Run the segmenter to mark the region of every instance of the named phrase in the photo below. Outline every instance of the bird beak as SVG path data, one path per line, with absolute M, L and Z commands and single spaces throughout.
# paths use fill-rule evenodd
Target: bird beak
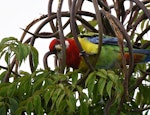
M 60 52 L 62 50 L 62 46 L 59 44 L 55 45 L 55 47 L 56 51 Z

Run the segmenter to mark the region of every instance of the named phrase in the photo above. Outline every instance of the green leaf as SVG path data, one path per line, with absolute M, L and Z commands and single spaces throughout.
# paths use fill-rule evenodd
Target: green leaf
M 149 105 L 150 103 L 150 99 L 148 94 L 146 93 L 149 92 L 150 92 L 150 87 L 148 86 L 141 85 L 140 88 L 140 92 L 142 96 L 143 102 L 145 104 Z
M 80 34 L 82 32 L 84 28 L 83 29 L 83 25 L 78 25 L 78 30 L 79 28 Z M 69 38 L 72 34 L 68 36 Z
M 65 96 L 65 93 L 64 93 L 60 95 L 57 100 L 56 107 L 59 108 L 60 107 Z
M 12 83 L 12 84 L 8 86 L 9 91 L 8 89 L 7 92 L 7 96 L 12 97 L 13 97 L 14 94 L 17 89 L 17 86 L 15 82 Z
M 93 95 L 93 91 L 95 83 L 96 78 L 96 74 L 97 73 L 93 72 L 91 73 L 90 73 L 85 83 L 85 84 L 88 88 L 88 92 L 89 96 L 93 96 L 92 93 Z
M 20 107 L 15 111 L 14 115 L 22 115 L 22 113 L 26 110 L 25 107 L 22 106 Z
M 141 23 L 141 30 L 143 31 L 146 19 L 145 21 L 144 19 Z
M 1 71 L 0 77 L 1 82 L 4 78 L 7 72 L 7 70 L 2 72 Z
M 75 71 L 71 73 L 72 80 L 72 84 L 75 85 L 77 83 L 78 79 L 78 71 Z
M 44 98 L 46 105 L 47 107 L 47 105 L 50 100 L 50 99 L 52 96 L 55 90 L 56 89 L 52 89 L 52 86 L 49 90 L 48 88 L 45 94 L 44 93 Z
M 31 52 L 32 58 L 34 69 L 36 69 L 38 65 L 39 61 L 38 63 L 39 60 L 38 59 L 39 55 L 37 49 L 32 46 L 31 47 Z
M 112 71 L 108 71 L 108 76 L 112 82 L 113 81 L 115 84 L 117 79 L 116 77 L 117 77 L 115 73 Z
M 72 95 L 70 95 L 69 98 L 69 100 L 67 100 L 67 105 L 68 103 L 69 109 L 72 111 L 70 112 L 75 112 L 76 104 L 76 100 L 74 96 Z
M 58 97 L 61 95 L 62 90 L 59 88 L 55 90 L 52 96 L 52 101 L 53 105 L 52 103 L 52 110 L 57 102 Z
M 50 111 L 48 114 L 49 115 L 55 115 L 55 112 L 54 111 Z
M 40 79 L 34 83 L 33 88 L 34 91 L 41 89 L 43 83 L 45 79 L 46 78 L 42 78 Z
M 29 76 L 29 78 L 31 74 L 27 72 L 20 70 L 20 72 L 19 73 L 23 76 Z
M 8 52 L 6 52 L 5 57 L 5 61 L 7 64 L 8 66 L 10 63 L 10 53 Z
M 8 89 L 9 84 L 4 84 L 4 86 L 2 87 L 0 87 L 0 96 L 6 97 Z M 5 87 L 5 85 L 6 85 L 6 86 Z
M 106 88 L 107 94 L 108 92 L 109 97 L 111 97 L 111 91 L 113 86 L 113 82 L 111 81 L 110 80 L 107 84 Z
M 42 114 L 42 110 L 41 101 L 41 97 L 38 95 L 34 95 L 33 100 L 34 109 L 37 114 Z
M 85 85 L 86 87 L 89 83 L 90 84 L 94 82 L 96 77 L 96 72 L 93 72 L 89 74 L 87 79 L 86 80 Z
M 80 115 L 89 115 L 88 106 L 89 105 L 85 102 L 82 102 L 81 100 L 80 105 L 81 103 L 80 108 Z
M 4 38 L 1 40 L 1 44 L 5 44 L 6 42 L 10 42 L 11 43 L 13 41 L 18 42 L 17 38 L 13 37 L 6 37 L 8 38 Z
M 0 96 L 0 102 L 5 98 L 1 96 Z M 1 106 L 1 105 L 0 104 L 0 106 Z
M 33 105 L 32 101 L 29 100 L 26 105 L 27 110 L 26 108 L 28 114 L 32 114 L 31 113 L 33 110 Z
M 19 62 L 20 66 L 22 62 L 22 61 L 26 59 L 30 52 L 28 45 L 26 44 L 19 43 L 17 49 L 14 50 L 17 58 Z
M 1 56 L 0 56 L 1 58 L 3 54 L 7 51 L 6 48 L 7 47 L 9 46 L 6 44 L 2 44 L 0 41 L 0 52 Z
M 90 20 L 92 21 L 88 21 L 94 28 L 97 24 L 97 20 Z M 95 35 L 94 32 L 93 34 Z
M 11 114 L 14 114 L 18 107 L 18 102 L 13 98 L 9 98 L 9 104 L 10 102 L 9 108 L 11 112 Z
M 0 108 L 3 106 L 5 106 L 5 102 L 2 100 L 0 102 Z M 2 97 L 0 98 L 2 99 Z M 4 98 L 3 97 L 3 99 L 4 99 Z
M 53 102 L 57 103 L 56 102 L 56 101 L 60 95 L 62 91 L 62 90 L 58 88 L 58 90 L 57 88 L 53 94 L 52 98 Z
M 116 82 L 115 86 L 115 90 L 117 95 L 116 94 L 116 99 L 120 99 L 120 98 L 122 95 L 124 91 L 124 88 L 122 82 L 118 79 Z
M 0 106 L 0 114 L 3 115 L 7 115 L 7 113 L 6 106 L 2 106 L 1 108 Z
M 100 95 L 103 95 L 103 93 L 106 83 L 106 79 L 102 78 L 98 81 L 98 88 Z
M 6 55 L 6 52 L 9 50 L 6 50 L 0 49 L 0 57 L 1 59 L 3 55 Z M 1 49 L 1 45 L 0 47 Z
M 97 71 L 96 74 L 97 76 L 107 79 L 107 71 L 103 69 L 101 69 Z
M 59 109 L 59 114 L 63 114 L 67 108 L 68 109 L 69 109 L 65 98 L 64 100 L 62 100 L 60 105 L 59 106 L 58 111 Z M 54 110 L 55 112 L 55 109 Z M 69 111 L 68 112 L 69 114 Z

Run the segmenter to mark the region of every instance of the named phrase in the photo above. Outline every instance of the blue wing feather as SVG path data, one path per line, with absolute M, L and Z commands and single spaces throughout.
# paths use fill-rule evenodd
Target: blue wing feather
M 114 37 L 108 37 L 110 38 L 103 37 L 102 41 L 103 45 L 109 44 L 110 45 L 118 45 L 118 38 Z M 99 37 L 97 36 L 94 36 L 90 37 L 86 37 L 89 41 L 95 44 L 98 44 L 99 42 Z
M 133 53 L 141 54 L 145 55 L 145 57 L 142 62 L 145 63 L 145 62 L 149 62 L 150 60 L 150 50 L 142 49 L 133 49 Z

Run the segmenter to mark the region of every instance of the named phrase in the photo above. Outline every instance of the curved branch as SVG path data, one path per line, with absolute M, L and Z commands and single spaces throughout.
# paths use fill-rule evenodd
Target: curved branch
M 99 39 L 98 48 L 98 52 L 96 56 L 95 62 L 94 65 L 95 63 L 94 67 L 95 66 L 97 62 L 101 52 L 102 45 L 103 31 L 102 19 L 101 14 L 99 11 L 98 5 L 96 4 L 98 4 L 96 0 L 93 0 L 93 4 L 95 9 L 96 17 L 98 24 L 98 31 L 99 35 L 98 33 Z
M 47 59 L 51 54 L 51 52 L 49 50 L 44 56 L 43 61 L 44 67 L 45 69 L 49 69 Z
M 112 105 L 115 99 L 115 97 L 114 95 L 111 99 L 110 98 L 106 104 L 104 111 L 104 115 L 109 115 L 109 112 L 110 108 Z
M 3 82 L 9 82 L 10 75 L 16 62 L 16 57 L 14 57 L 14 58 L 10 65 L 9 66 L 8 71 L 5 75 L 4 80 L 3 78 Z
M 142 2 L 138 0 L 130 0 L 136 3 L 138 7 L 140 7 L 143 11 L 146 16 L 150 19 L 150 11 L 144 6 L 143 2 Z
M 20 42 L 22 42 L 28 30 L 34 25 L 38 22 L 47 17 L 47 15 L 42 15 L 41 17 L 34 20 L 26 26 L 26 28 L 22 30 L 27 30 L 25 31 L 24 31 L 20 39 Z M 22 29 L 22 28 L 21 27 L 21 29 Z
M 52 13 L 52 8 L 53 0 L 49 0 L 48 7 L 48 17 L 52 17 L 50 16 L 54 13 Z M 56 28 L 52 19 L 49 23 L 50 23 L 50 27 L 52 28 L 53 32 L 56 32 L 57 30 L 57 26 Z

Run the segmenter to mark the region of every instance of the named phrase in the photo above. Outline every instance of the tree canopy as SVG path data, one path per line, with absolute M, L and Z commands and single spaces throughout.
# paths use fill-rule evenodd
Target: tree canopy
M 134 65 L 132 48 L 137 48 L 150 49 L 150 41 L 145 38 L 150 29 L 150 0 L 113 0 L 111 5 L 109 0 L 67 0 L 69 1 L 59 0 L 59 1 L 57 6 L 55 5 L 53 0 L 49 0 L 48 5 L 48 13 L 34 20 L 26 26 L 20 40 L 19 38 L 11 37 L 3 38 L 0 43 L 0 59 L 5 61 L 7 66 L 0 65 L 0 112 L 2 115 L 9 114 L 15 114 L 19 115 L 24 114 L 44 114 L 48 115 L 61 114 L 73 114 L 78 115 L 89 114 L 100 115 L 98 114 L 111 115 L 140 115 L 143 113 L 148 114 L 150 107 L 150 63 Z M 44 52 L 43 57 L 43 62 L 44 68 L 39 67 L 39 50 L 34 45 L 35 41 L 40 39 L 41 40 L 56 38 L 60 39 L 63 49 L 64 47 L 65 38 L 72 37 L 76 40 L 81 52 L 83 51 L 78 42 L 78 34 L 97 33 L 101 41 L 103 34 L 117 37 L 119 42 L 118 43 L 122 56 L 122 60 L 124 59 L 123 50 L 121 49 L 123 41 L 126 41 L 130 55 L 130 59 L 128 67 L 123 60 L 122 63 L 123 67 L 117 70 L 91 69 L 89 62 L 87 62 L 89 69 L 84 73 L 80 73 L 79 70 L 73 70 L 69 68 L 66 68 L 65 60 L 65 52 L 62 52 L 62 62 L 55 56 L 55 61 L 49 62 L 48 58 L 52 55 L 48 52 Z M 24 61 L 29 61 L 29 67 L 31 72 L 26 71 L 26 69 L 20 71 L 19 68 Z M 90 7 L 83 10 L 84 5 L 91 6 L 95 11 L 90 11 Z M 53 62 L 55 63 L 55 70 L 51 70 L 50 65 Z M 63 12 L 62 8 L 64 6 L 68 5 L 68 10 Z M 35 25 L 38 25 L 34 32 L 29 30 Z M 51 30 L 44 30 L 44 26 L 49 26 Z M 99 55 L 101 55 L 100 49 L 103 44 L 99 43 Z M 27 38 L 25 34 L 29 33 L 32 37 Z M 58 11 L 52 11 L 55 6 Z M 83 60 L 87 60 L 85 56 Z

